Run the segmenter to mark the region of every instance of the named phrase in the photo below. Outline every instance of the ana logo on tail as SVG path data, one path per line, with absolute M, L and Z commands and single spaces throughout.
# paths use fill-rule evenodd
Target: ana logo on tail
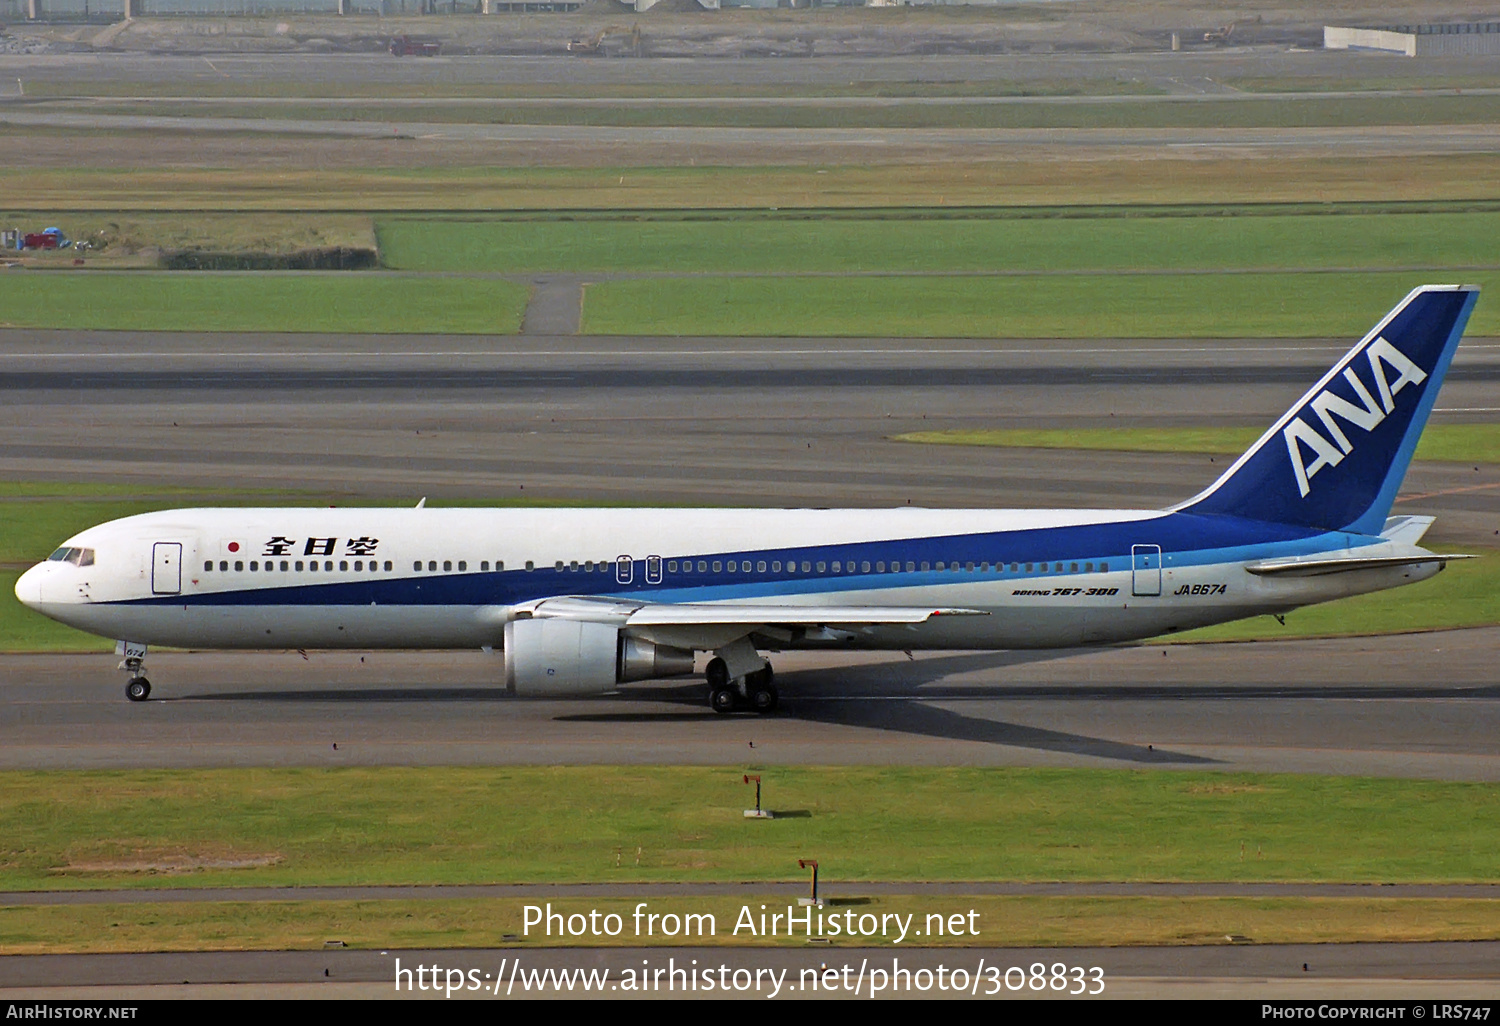
M 1366 351 L 1379 403 L 1351 366 L 1344 370 L 1342 377 L 1349 385 L 1361 406 L 1326 389 L 1319 393 L 1308 406 L 1318 417 L 1327 433 L 1326 437 L 1299 416 L 1293 418 L 1282 431 L 1301 496 L 1306 497 L 1310 491 L 1310 479 L 1323 468 L 1337 466 L 1355 447 L 1334 418 L 1339 418 L 1369 433 L 1395 409 L 1394 398 L 1407 384 L 1420 385 L 1428 375 L 1383 337 L 1378 337 Z M 1304 459 L 1304 447 L 1313 455 L 1310 464 Z M 1388 377 L 1387 368 L 1397 374 L 1393 381 Z

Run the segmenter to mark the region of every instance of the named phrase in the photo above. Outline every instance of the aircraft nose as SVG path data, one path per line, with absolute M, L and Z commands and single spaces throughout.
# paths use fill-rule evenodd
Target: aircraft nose
M 43 581 L 48 569 L 45 564 L 38 564 L 24 572 L 17 581 L 15 587 L 15 593 L 18 600 L 28 607 L 35 607 L 43 601 Z

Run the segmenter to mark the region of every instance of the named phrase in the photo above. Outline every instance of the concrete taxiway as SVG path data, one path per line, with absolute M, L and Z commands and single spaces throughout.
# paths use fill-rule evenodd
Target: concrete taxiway
M 446 1000 L 444 987 L 433 988 L 432 969 L 459 971 L 459 976 L 453 998 L 555 996 L 560 987 L 529 985 L 530 973 L 584 970 L 607 974 L 591 992 L 576 983 L 569 997 L 723 997 L 723 990 L 704 987 L 702 972 L 729 982 L 729 997 L 855 997 L 854 980 L 860 979 L 860 997 L 870 998 L 871 970 L 885 971 L 883 996 L 1029 998 L 1067 996 L 1028 990 L 1024 981 L 1034 963 L 1084 968 L 1083 979 L 1103 978 L 1094 997 L 1268 997 L 1345 999 L 1493 999 L 1500 944 L 1493 942 L 1267 945 L 1232 944 L 1121 948 L 989 948 L 943 949 L 806 946 L 774 948 L 571 948 L 520 947 L 511 949 L 258 952 L 13 956 L 0 961 L 0 999 L 142 999 L 176 997 L 392 997 Z M 889 990 L 895 969 L 924 970 L 924 990 L 895 995 Z M 984 975 L 979 988 L 938 990 L 934 974 L 941 964 L 947 975 L 960 968 L 971 988 L 977 971 Z M 620 990 L 627 971 L 661 970 L 646 990 Z M 697 970 L 698 987 L 687 988 L 684 970 Z M 670 969 L 680 970 L 676 989 L 668 991 Z M 415 969 L 423 967 L 422 989 L 418 989 Z M 397 989 L 397 961 L 405 972 Z
M 53 768 L 594 763 L 1028 765 L 1279 771 L 1500 781 L 1500 683 L 1493 663 L 1500 627 L 1374 638 L 1008 653 L 790 653 L 773 656 L 784 701 L 776 717 L 718 716 L 707 709 L 700 680 L 633 685 L 597 699 L 553 700 L 512 697 L 499 685 L 500 659 L 481 653 L 168 653 L 152 655 L 153 698 L 147 703 L 127 703 L 108 654 L 0 657 L 0 768 Z
M 108 480 L 216 488 L 287 488 L 343 503 L 376 496 L 507 500 L 534 496 L 603 503 L 769 506 L 1159 506 L 1185 499 L 1224 470 L 1224 456 L 928 446 L 890 441 L 899 432 L 947 429 L 1268 425 L 1347 348 L 1348 340 L 959 340 L 220 335 L 0 330 L 0 473 L 15 479 Z M 1500 468 L 1421 462 L 1410 471 L 1397 510 L 1439 517 L 1430 539 L 1437 544 L 1494 545 L 1500 537 Z M 1435 424 L 1493 420 L 1499 410 L 1500 343 L 1475 337 L 1461 346 L 1434 415 Z

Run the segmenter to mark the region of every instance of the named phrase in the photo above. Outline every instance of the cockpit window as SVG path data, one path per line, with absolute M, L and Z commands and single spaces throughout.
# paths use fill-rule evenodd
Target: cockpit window
M 90 548 L 64 547 L 56 550 L 49 557 L 49 561 L 63 561 L 78 566 L 93 566 L 95 561 L 95 550 Z

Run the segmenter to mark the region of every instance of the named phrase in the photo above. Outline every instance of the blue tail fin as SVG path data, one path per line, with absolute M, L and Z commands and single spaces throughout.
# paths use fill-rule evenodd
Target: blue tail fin
M 1378 534 L 1395 497 L 1477 297 L 1477 286 L 1433 286 L 1415 289 L 1320 380 L 1206 491 L 1174 509 L 1186 512 L 1227 515 L 1302 526 Z

